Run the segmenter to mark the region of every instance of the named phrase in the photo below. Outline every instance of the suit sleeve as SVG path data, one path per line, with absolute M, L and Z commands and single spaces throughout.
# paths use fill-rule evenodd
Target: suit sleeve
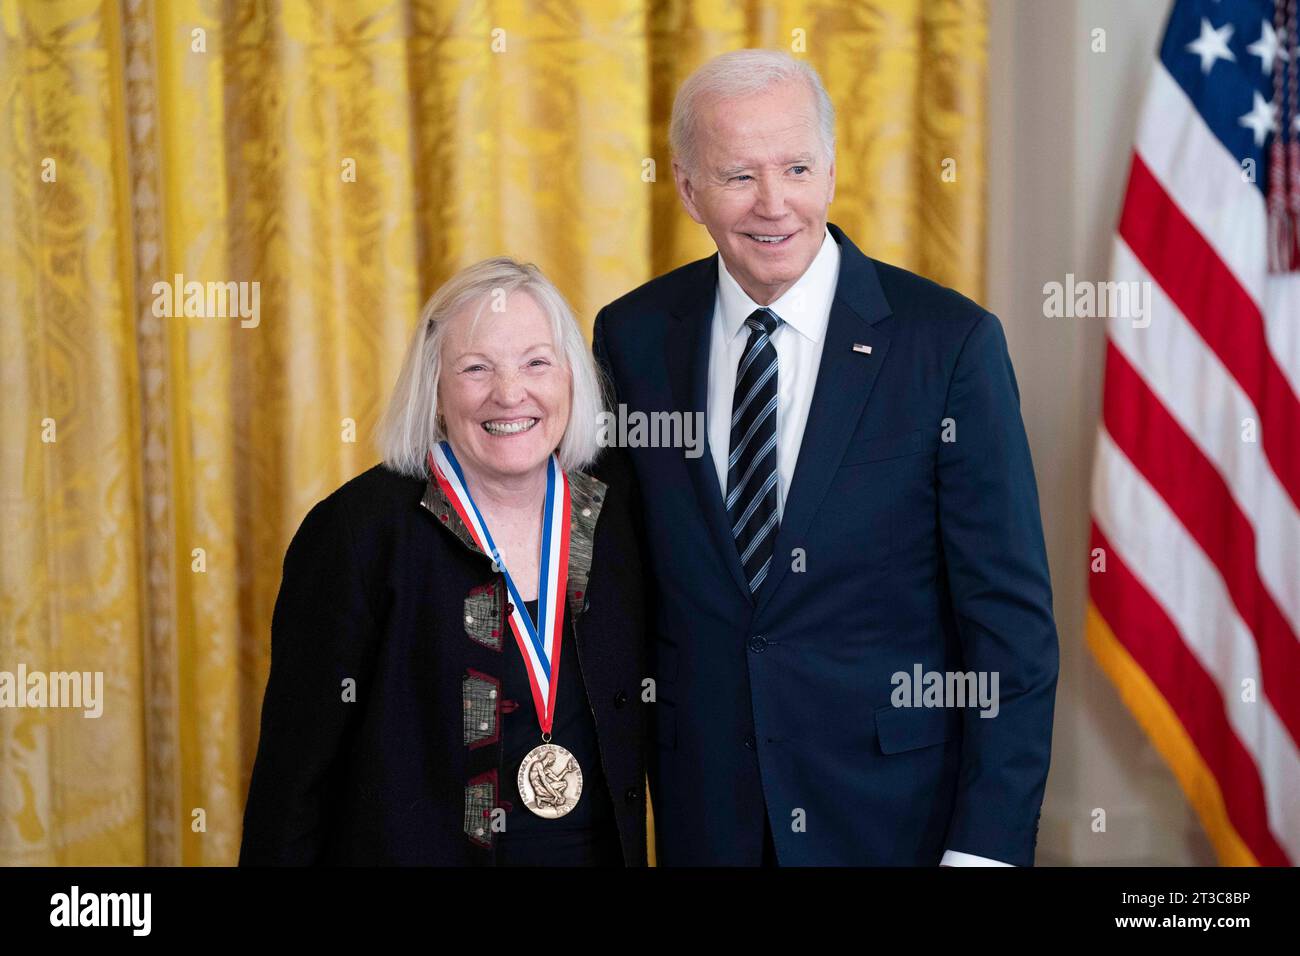
M 611 406 L 617 409 L 618 397 L 618 389 L 606 338 L 607 316 L 607 308 L 602 308 L 596 317 L 593 330 L 592 348 L 597 367 L 603 381 L 605 396 Z
M 611 475 L 626 485 L 632 503 L 631 510 L 633 534 L 640 565 L 644 593 L 649 596 L 658 594 L 653 560 L 649 548 L 646 517 L 639 481 L 629 448 L 613 446 L 602 450 L 602 462 Z M 620 394 L 607 339 L 608 319 L 608 308 L 603 308 L 596 317 L 593 332 L 593 351 L 597 365 L 608 386 L 607 398 L 617 413 Z M 645 660 L 652 670 L 656 655 L 657 625 L 652 611 L 647 611 Z M 650 759 L 647 768 L 647 780 L 652 795 L 657 788 L 657 761 Z M 652 799 L 647 801 L 649 807 L 652 803 Z M 652 605 L 647 601 L 647 609 Z
M 945 423 L 953 440 L 940 441 L 937 467 L 940 529 L 945 568 L 966 670 L 998 675 L 997 716 L 983 717 L 979 708 L 966 708 L 958 791 L 945 848 L 1022 866 L 1033 863 L 1038 818 L 1049 764 L 1059 646 L 1052 611 L 1051 588 L 1031 457 L 1019 407 L 1018 389 L 1000 322 L 987 312 L 972 328 L 958 356 L 945 403 Z
M 331 807 L 337 794 L 341 753 L 346 735 L 368 688 L 363 672 L 378 629 L 369 608 L 360 565 L 354 551 L 344 503 L 336 494 L 316 505 L 307 515 L 288 548 L 271 627 L 271 666 L 261 714 L 261 732 L 245 814 L 239 865 L 307 865 L 321 862 L 328 843 Z M 347 694 L 349 678 L 355 691 Z

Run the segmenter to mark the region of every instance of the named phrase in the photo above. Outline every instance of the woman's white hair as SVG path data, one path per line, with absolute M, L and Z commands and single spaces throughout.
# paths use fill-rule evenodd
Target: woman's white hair
M 778 50 L 744 49 L 718 55 L 697 68 L 680 87 L 674 100 L 669 131 L 670 148 L 678 161 L 688 172 L 696 168 L 699 112 L 708 102 L 746 96 L 766 90 L 777 83 L 799 78 L 807 83 L 814 97 L 818 126 L 827 161 L 833 159 L 835 142 L 835 114 L 833 105 L 816 70 L 810 65 Z
M 502 256 L 483 260 L 460 271 L 433 294 L 423 308 L 388 405 L 378 425 L 378 445 L 385 465 L 396 472 L 415 477 L 427 477 L 426 453 L 446 436 L 438 409 L 438 389 L 441 367 L 441 350 L 446 337 L 447 320 L 478 304 L 472 321 L 476 322 L 491 298 L 503 301 L 516 291 L 529 294 L 550 321 L 554 344 L 571 376 L 571 414 L 557 451 L 561 467 L 570 472 L 588 466 L 597 456 L 597 425 L 605 403 L 602 379 L 570 307 L 556 286 L 534 265 Z

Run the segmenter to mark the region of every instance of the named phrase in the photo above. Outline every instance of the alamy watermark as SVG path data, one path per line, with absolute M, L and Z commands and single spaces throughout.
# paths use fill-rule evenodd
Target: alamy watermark
M 152 895 L 148 892 L 81 892 L 79 885 L 72 885 L 67 893 L 55 893 L 50 899 L 51 910 L 49 920 L 52 927 L 115 927 L 131 929 L 134 936 L 149 936 L 151 931 L 151 911 Z
M 911 673 L 899 671 L 890 676 L 894 689 L 890 696 L 893 707 L 962 708 L 979 706 L 981 718 L 995 718 L 999 711 L 999 672 L 923 671 L 921 663 L 915 663 Z
M 193 280 L 186 282 L 183 274 L 174 274 L 172 283 L 157 281 L 150 287 L 153 294 L 152 315 L 161 318 L 239 318 L 242 328 L 256 328 L 260 322 L 260 283 L 256 281 L 210 281 L 205 283 Z
M 1043 284 L 1044 316 L 1050 318 L 1108 318 L 1131 319 L 1134 328 L 1145 328 L 1150 325 L 1152 314 L 1152 283 L 1148 281 L 1102 281 L 1076 280 L 1073 273 L 1067 273 L 1064 283 L 1054 281 Z
M 628 411 L 626 405 L 620 403 L 615 411 L 602 411 L 597 417 L 597 442 L 600 447 L 650 448 L 684 448 L 686 458 L 697 458 L 702 455 L 705 435 L 705 418 L 702 412 L 656 412 Z
M 103 672 L 54 672 L 28 671 L 25 664 L 19 664 L 16 672 L 0 671 L 0 708 L 58 708 L 81 709 L 85 718 L 97 719 L 103 714 Z

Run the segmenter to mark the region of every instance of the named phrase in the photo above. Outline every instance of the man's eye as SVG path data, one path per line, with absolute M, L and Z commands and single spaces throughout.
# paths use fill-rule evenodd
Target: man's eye
M 806 166 L 797 166 L 792 167 L 792 171 L 796 172 L 801 174 L 807 172 L 809 168 Z
M 751 178 L 748 174 L 743 174 L 731 177 L 731 181 L 735 182 L 738 181 L 747 180 Z

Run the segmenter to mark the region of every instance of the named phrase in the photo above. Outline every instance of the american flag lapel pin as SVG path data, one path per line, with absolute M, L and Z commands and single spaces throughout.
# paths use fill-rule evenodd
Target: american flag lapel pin
M 871 354 L 873 348 L 869 345 L 863 344 L 853 344 L 853 351 L 862 354 Z

